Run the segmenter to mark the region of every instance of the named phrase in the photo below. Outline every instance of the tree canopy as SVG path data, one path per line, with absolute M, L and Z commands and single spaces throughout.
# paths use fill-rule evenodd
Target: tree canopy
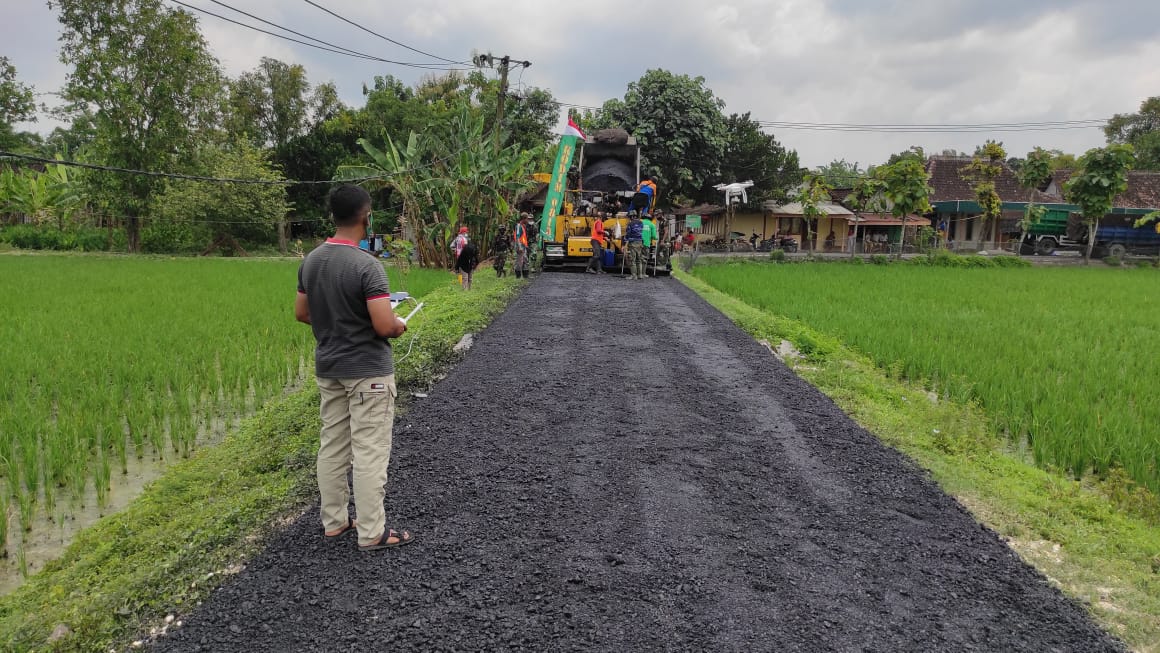
M 1117 114 L 1110 119 L 1104 130 L 1109 144 L 1130 144 L 1135 152 L 1135 168 L 1146 170 L 1160 170 L 1160 96 L 1145 99 L 1137 113 Z
M 16 136 L 13 125 L 15 123 L 35 120 L 36 110 L 32 88 L 18 81 L 16 69 L 5 56 L 0 56 L 0 147 L 11 147 L 22 142 Z

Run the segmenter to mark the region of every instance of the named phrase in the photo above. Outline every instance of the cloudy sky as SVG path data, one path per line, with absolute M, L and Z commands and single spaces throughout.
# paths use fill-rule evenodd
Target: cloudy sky
M 995 124 L 1097 119 L 1135 110 L 1146 97 L 1160 94 L 1160 3 L 1155 0 L 887 0 L 636 0 L 628 11 L 620 0 L 557 1 L 553 0 L 380 0 L 369 2 L 316 1 L 391 38 L 444 57 L 466 60 L 475 51 L 509 54 L 534 64 L 513 82 L 549 88 L 562 102 L 597 106 L 652 67 L 703 76 L 731 112 L 749 111 L 759 120 L 796 123 L 889 124 Z M 883 162 L 891 153 L 917 144 L 932 152 L 950 148 L 969 151 L 990 136 L 1003 141 L 1014 155 L 1039 145 L 1079 153 L 1104 141 L 1100 129 L 987 133 L 911 133 L 839 132 L 779 128 L 772 130 L 810 166 L 842 158 L 863 164 Z M 347 103 L 360 104 L 362 83 L 384 73 L 414 82 L 424 71 L 320 52 L 201 15 L 202 28 L 216 57 L 231 76 L 255 66 L 262 55 L 305 64 L 313 81 L 334 80 Z M 0 25 L 0 53 L 12 59 L 21 78 L 42 92 L 58 90 L 69 69 L 58 60 L 58 24 L 43 0 L 3 0 L 5 20 Z M 298 31 L 387 59 L 430 61 L 343 23 L 299 0 L 224 0 L 228 4 Z M 184 0 L 190 4 L 228 14 L 210 0 Z M 43 130 L 53 125 L 44 119 L 32 128 Z

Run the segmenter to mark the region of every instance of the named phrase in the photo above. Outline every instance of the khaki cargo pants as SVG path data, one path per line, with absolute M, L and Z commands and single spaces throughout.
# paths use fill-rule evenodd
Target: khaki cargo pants
M 325 532 L 338 530 L 348 525 L 348 507 L 350 492 L 348 473 L 353 468 L 353 486 L 358 525 L 359 545 L 370 545 L 378 540 L 386 529 L 384 499 L 392 441 L 392 432 L 397 392 L 394 375 L 359 379 L 317 379 L 321 397 L 321 441 L 317 462 L 317 477 L 321 498 L 321 517 Z

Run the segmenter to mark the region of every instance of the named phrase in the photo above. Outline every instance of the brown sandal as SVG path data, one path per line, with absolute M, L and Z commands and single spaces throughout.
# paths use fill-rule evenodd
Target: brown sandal
M 377 543 L 364 546 L 359 545 L 359 551 L 368 552 L 404 546 L 413 542 L 414 538 L 409 532 L 405 530 L 400 533 L 392 529 L 387 529 Z M 395 542 L 390 542 L 391 539 L 395 539 Z

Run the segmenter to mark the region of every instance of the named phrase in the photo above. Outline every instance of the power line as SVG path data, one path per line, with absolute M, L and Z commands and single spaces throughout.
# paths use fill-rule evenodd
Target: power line
M 413 52 L 449 63 L 460 65 L 466 65 L 470 62 L 453 60 L 423 51 L 390 38 L 370 29 L 310 0 L 304 0 L 309 4 L 334 17 L 374 36 L 393 44 L 404 48 Z
M 440 64 L 405 62 L 395 61 L 356 51 L 311 37 L 305 37 L 326 45 L 320 45 L 291 37 L 245 23 L 199 7 L 194 6 L 180 0 L 168 0 L 171 2 L 191 10 L 199 12 L 242 27 L 281 39 L 332 53 L 373 61 L 428 70 L 467 70 L 467 68 L 458 68 L 452 69 Z M 248 16 L 250 14 L 221 3 L 216 3 Z M 274 25 L 287 32 L 296 33 L 286 28 Z

